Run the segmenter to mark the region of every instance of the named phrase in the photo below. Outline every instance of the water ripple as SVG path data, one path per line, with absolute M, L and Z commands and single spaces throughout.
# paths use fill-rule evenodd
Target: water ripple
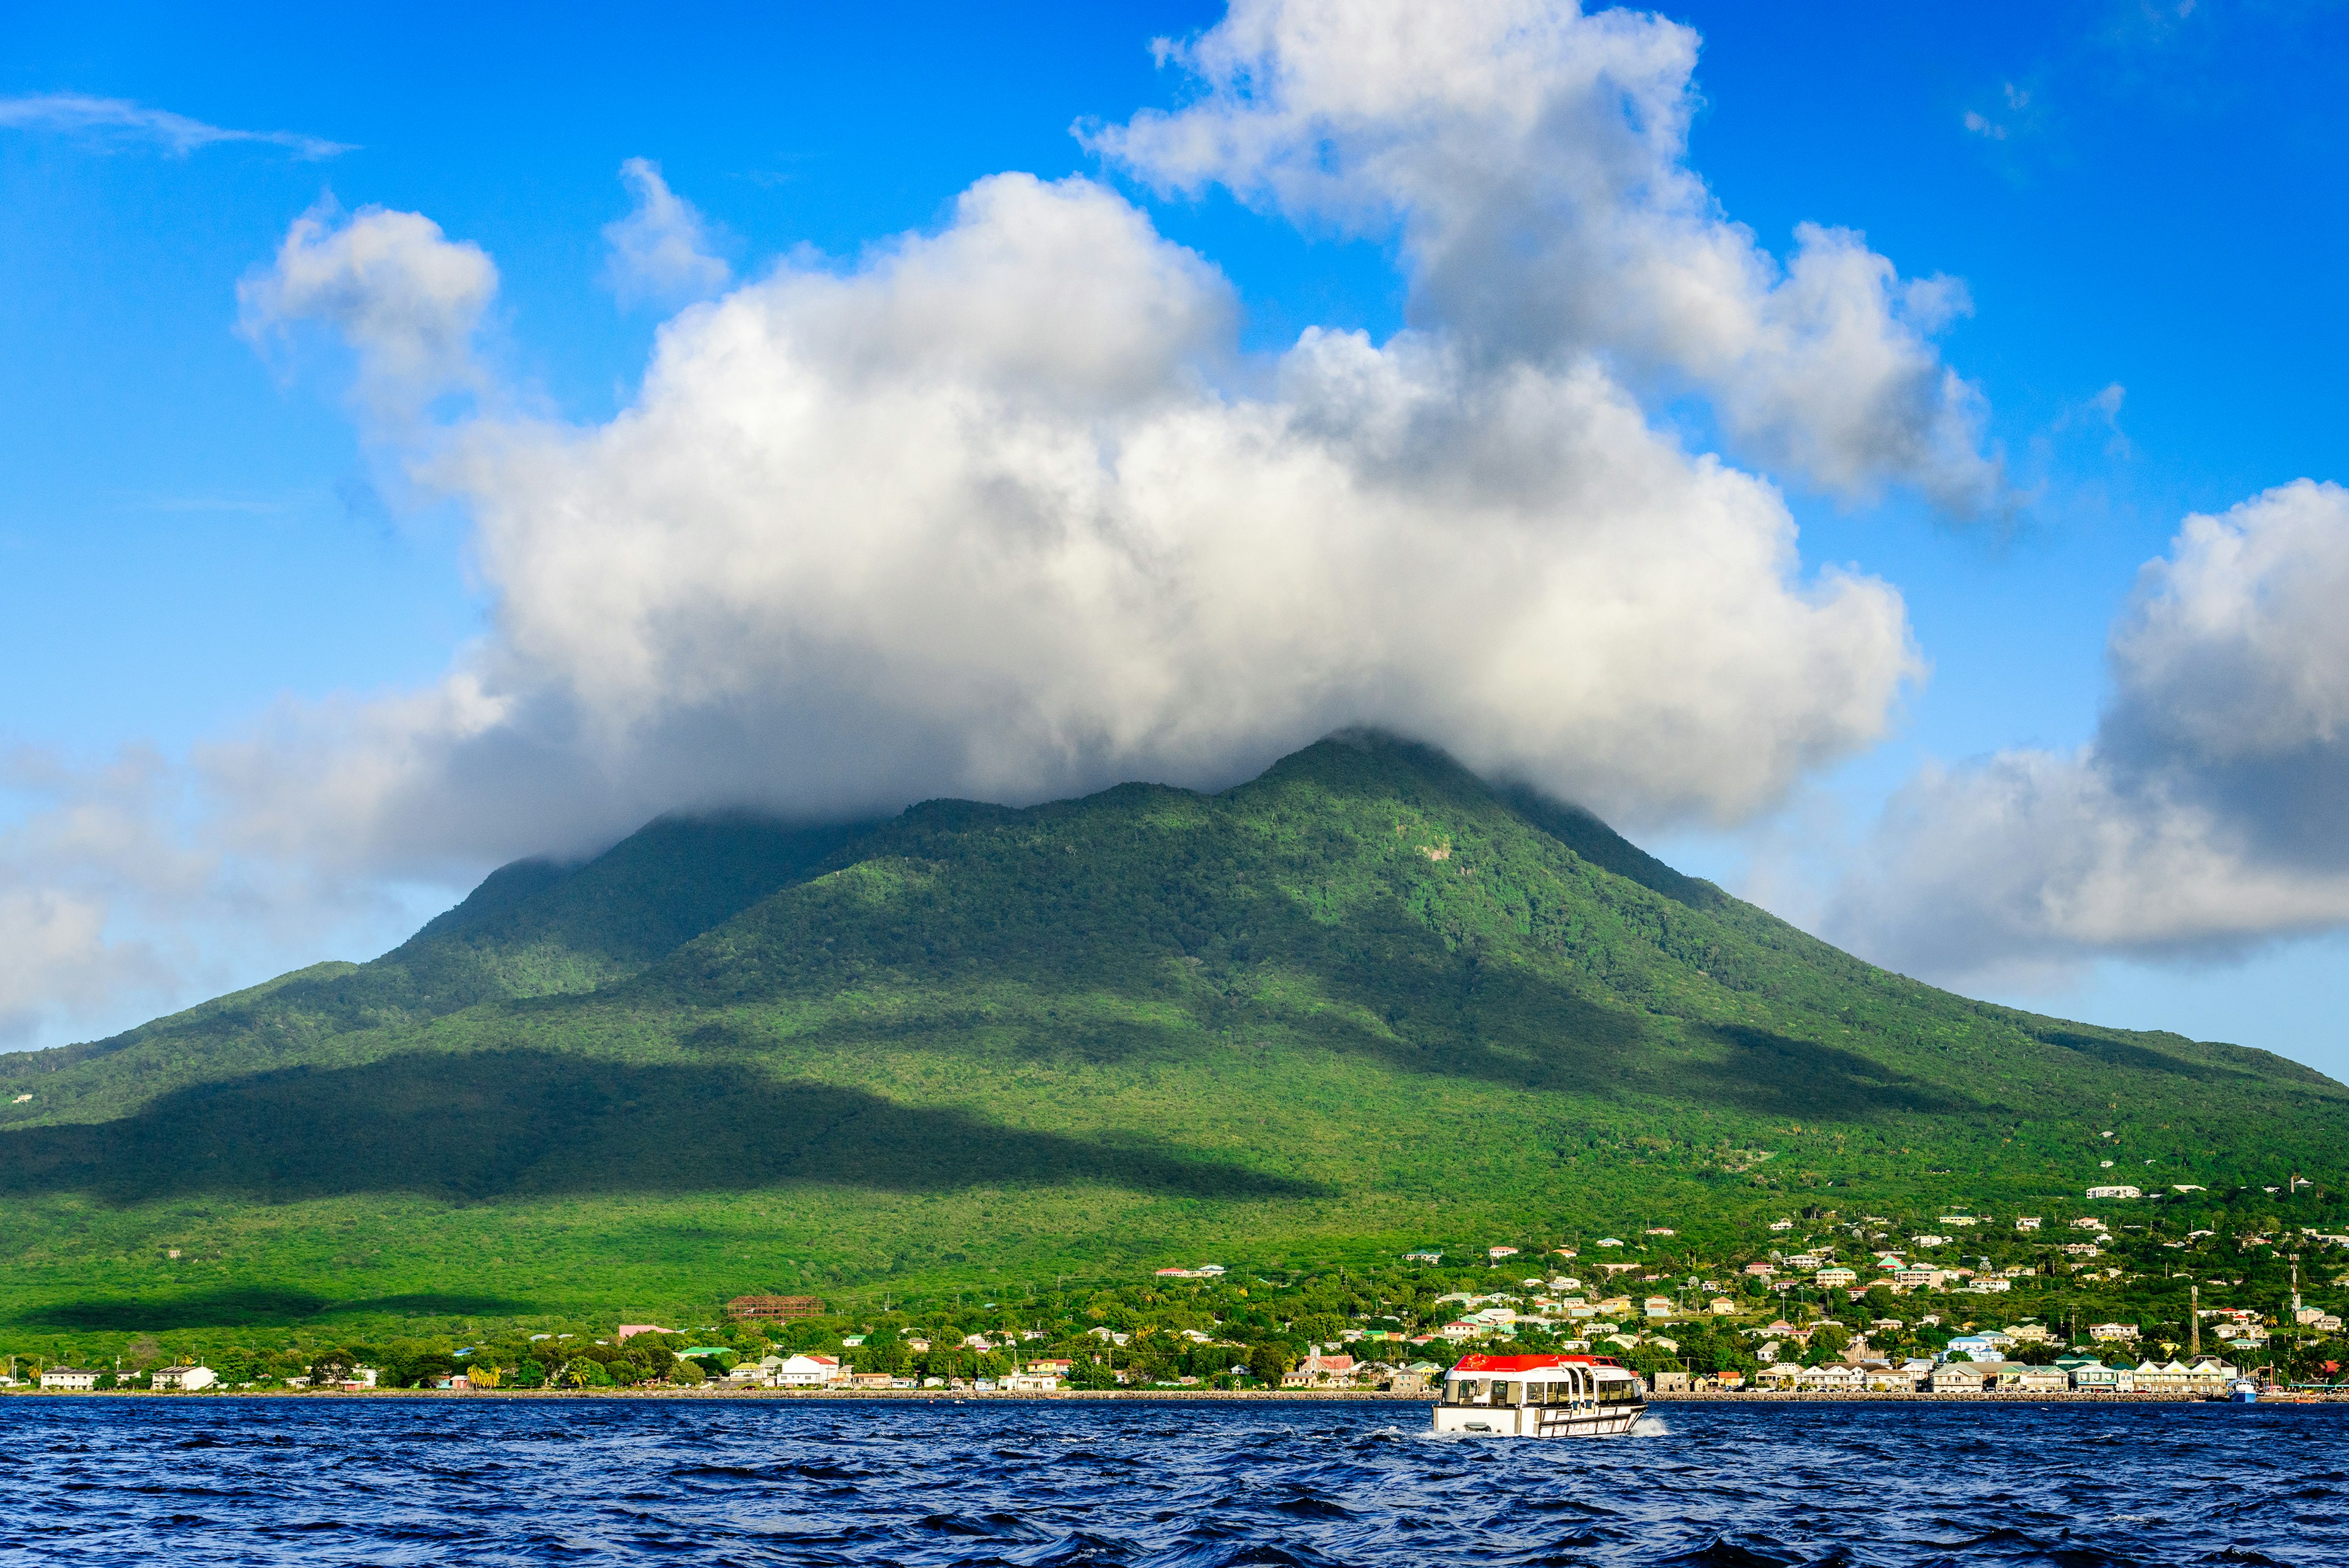
M 1188 1405 L 245 1399 L 0 1399 L 0 1432 L 18 1505 L 0 1514 L 0 1567 L 61 1563 L 412 1563 L 940 1564 L 958 1568 L 1382 1568 L 1388 1564 L 1670 1564 L 1679 1568 L 1936 1568 L 1942 1564 L 2116 1568 L 2196 1563 L 2307 1567 L 2349 1563 L 2349 1520 L 2340 1508 L 2349 1408 L 2196 1406 L 1999 1407 L 1774 1403 L 1682 1405 L 1619 1442 L 1536 1444 L 1427 1437 L 1415 1407 L 1309 1404 Z

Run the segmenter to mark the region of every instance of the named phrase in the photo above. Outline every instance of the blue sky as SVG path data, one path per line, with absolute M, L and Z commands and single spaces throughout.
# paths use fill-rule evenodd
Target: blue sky
M 471 380 L 421 416 L 460 434 L 470 408 L 590 431 L 636 406 L 666 305 L 616 298 L 605 230 L 630 212 L 623 161 L 649 158 L 740 282 L 792 266 L 852 276 L 896 234 L 953 228 L 960 192 L 1003 171 L 1097 179 L 1230 280 L 1239 354 L 1270 362 L 1308 329 L 1447 328 L 1396 232 L 1265 198 L 1226 173 L 1187 191 L 1070 132 L 1199 100 L 1201 81 L 1149 47 L 1215 27 L 1221 6 L 1093 5 L 981 16 L 966 7 L 579 9 L 411 7 L 381 19 L 254 6 L 222 21 L 167 7 L 18 8 L 0 27 L 0 200 L 11 215 L 0 242 L 0 746 L 16 755 L 0 804 L 17 822 L 0 870 L 43 916 L 61 982 L 19 973 L 0 998 L 26 1044 L 77 1038 L 300 961 L 378 950 L 515 839 L 511 826 L 342 858 L 223 820 L 194 777 L 213 748 L 432 688 L 502 630 L 513 566 L 482 567 L 483 491 L 417 480 L 419 463 L 448 450 L 355 404 L 351 347 L 294 311 L 240 331 L 240 286 L 264 277 L 305 213 L 414 212 L 495 263 L 496 292 L 470 330 Z M 1638 832 L 1669 857 L 1864 950 L 1871 925 L 1914 934 L 1870 956 L 2044 1010 L 2263 1045 L 2341 1072 L 2342 950 L 2330 894 L 2243 869 L 2245 912 L 2160 920 L 2016 917 L 1951 896 L 1932 865 L 2044 853 L 2031 836 L 1923 846 L 1880 814 L 1930 767 L 1959 771 L 2003 750 L 2040 753 L 2192 796 L 2227 769 L 2127 751 L 2109 715 L 2184 700 L 2106 649 L 2147 562 L 2170 557 L 2183 519 L 2341 472 L 2349 18 L 2336 6 L 2087 5 L 1948 8 L 1691 6 L 1662 12 L 1702 36 L 1684 163 L 1766 254 L 1786 261 L 1801 223 L 1854 229 L 1904 277 L 1960 279 L 1971 306 L 1930 337 L 1940 365 L 1976 389 L 1980 449 L 2004 462 L 2001 501 L 1966 515 L 1906 482 L 1843 486 L 1743 436 L 1702 374 L 1627 380 L 1656 431 L 1770 481 L 1799 529 L 1801 571 L 1848 568 L 1895 589 L 1922 664 L 1870 739 L 1837 741 L 1737 803 L 1661 812 Z M 62 94 L 339 146 L 212 139 L 59 108 Z M 1277 725 L 1165 763 L 1203 781 L 1281 738 Z M 76 857 L 189 858 L 171 888 Z M 94 798 L 109 813 L 95 850 L 70 826 Z M 435 787 L 528 792 L 476 768 Z M 2195 885 L 2172 881 L 2122 898 L 2193 904 Z M 1084 765 L 1147 767 L 1154 752 L 1107 749 Z M 2008 904 L 2079 903 L 2027 880 Z M 911 764 L 868 785 L 919 791 L 928 777 Z M 615 803 L 669 804 L 651 781 L 616 792 Z M 70 946 L 59 899 L 82 911 L 88 950 Z M 1930 961 L 1941 941 L 1989 956 L 1965 966 Z M 310 741 L 260 765 L 297 772 Z

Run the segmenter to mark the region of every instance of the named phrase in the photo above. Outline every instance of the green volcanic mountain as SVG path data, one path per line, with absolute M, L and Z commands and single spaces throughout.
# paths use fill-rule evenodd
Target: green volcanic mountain
M 1416 1246 L 1535 1242 L 1653 1223 L 1704 1232 L 1795 1207 L 2077 1200 L 2087 1183 L 2277 1183 L 2349 1151 L 2349 1088 L 2264 1052 L 2064 1023 L 1970 1001 L 1868 966 L 1645 855 L 1585 812 L 1488 785 L 1434 752 L 1386 738 L 1328 740 L 1220 795 L 1137 784 L 1030 809 L 932 801 L 886 822 L 809 827 L 748 816 L 658 821 L 584 866 L 519 862 L 376 962 L 321 964 L 95 1044 L 0 1058 L 1 1319 L 98 1324 L 125 1296 L 187 1302 L 185 1321 L 252 1310 L 701 1312 L 735 1292 L 1138 1269 L 1172 1261 L 1340 1261 Z

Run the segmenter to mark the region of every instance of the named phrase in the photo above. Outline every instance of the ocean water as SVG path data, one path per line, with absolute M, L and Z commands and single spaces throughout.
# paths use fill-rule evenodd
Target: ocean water
M 0 1563 L 883 1564 L 2349 1564 L 2349 1407 L 1676 1404 L 1622 1440 L 1549 1443 L 1423 1436 L 1424 1407 L 1384 1404 L 1185 1404 L 9 1397 L 0 1401 L 8 1506 L 0 1512 Z

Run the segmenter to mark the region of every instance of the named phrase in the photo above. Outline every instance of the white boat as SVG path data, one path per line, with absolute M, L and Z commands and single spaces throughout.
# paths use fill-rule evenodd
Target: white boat
M 1442 1402 L 1433 1408 L 1433 1431 L 1547 1438 L 1621 1436 L 1646 1412 L 1645 1386 L 1639 1376 L 1607 1358 L 1582 1355 L 1466 1355 L 1446 1375 Z

